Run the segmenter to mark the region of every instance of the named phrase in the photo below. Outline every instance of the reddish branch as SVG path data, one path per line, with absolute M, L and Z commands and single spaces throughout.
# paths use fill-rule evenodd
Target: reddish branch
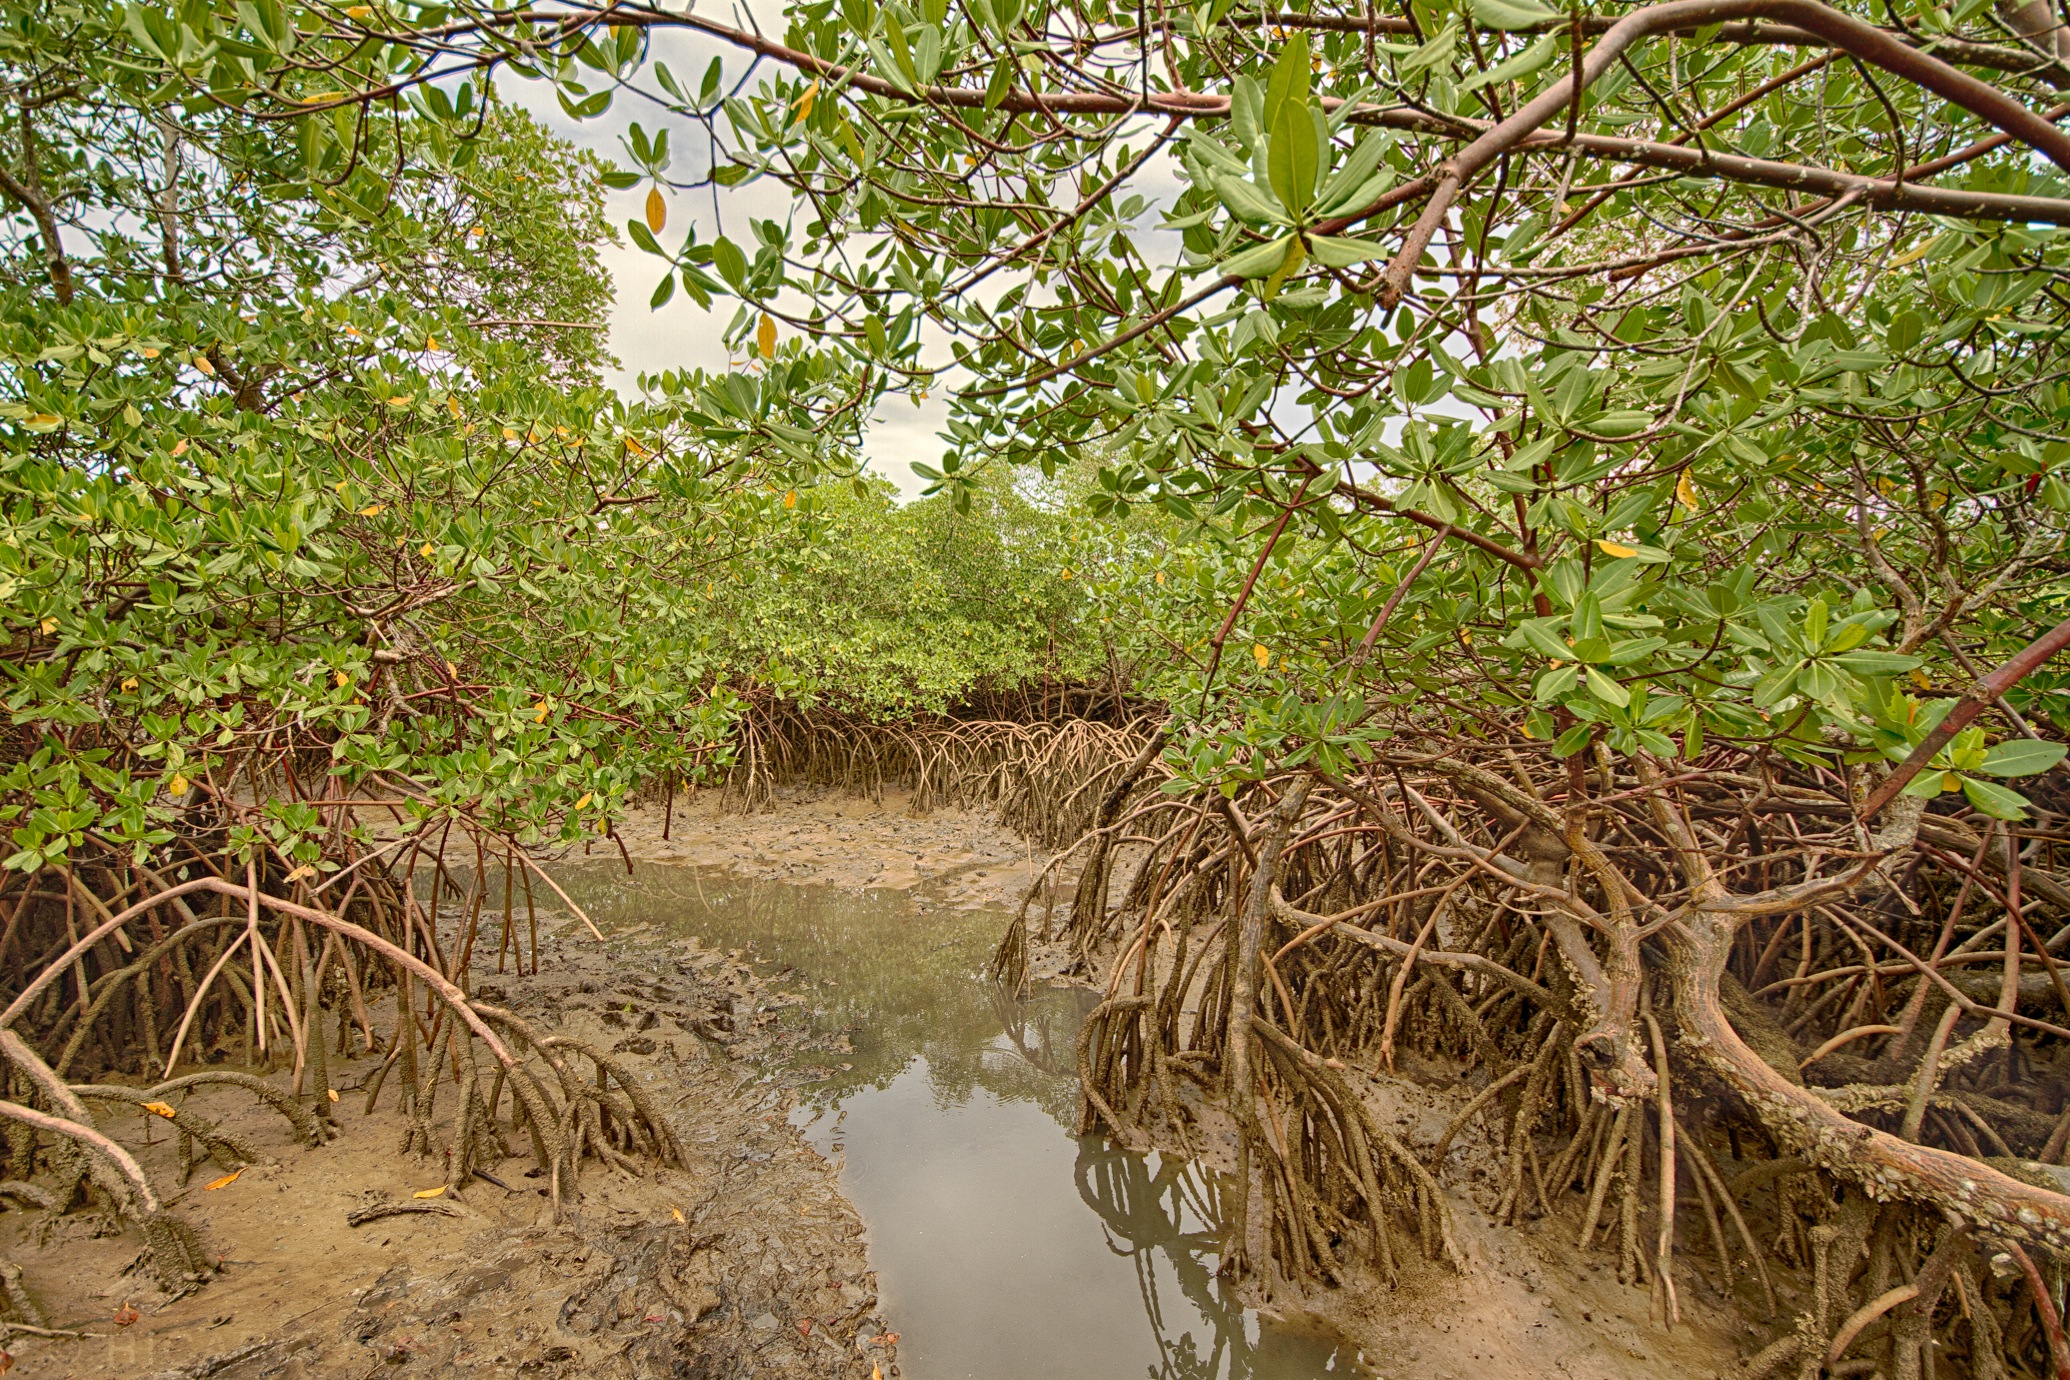
M 2046 155 L 2059 166 L 2070 170 L 2070 136 L 2006 93 L 1925 53 L 1912 49 L 1881 31 L 1812 0 L 1671 0 L 1629 13 L 1611 26 L 1588 52 L 1577 77 L 1583 87 L 1594 83 L 1634 45 L 1646 38 L 1688 27 L 1739 19 L 1773 18 L 1795 22 L 1820 40 L 1936 94 Z M 1440 165 L 1438 186 L 1384 274 L 1380 300 L 1391 309 L 1405 293 L 1423 253 L 1465 186 L 1503 154 L 1516 150 L 1567 109 L 1573 95 L 1564 83 L 1555 83 Z M 1703 149 L 1673 151 L 1706 169 L 1722 158 Z M 1567 137 L 1561 134 L 1539 142 L 1564 145 Z
M 2070 646 L 2070 620 L 2065 620 L 2022 650 L 1996 670 L 1971 685 L 1944 718 L 1863 803 L 1858 816 L 1868 822 L 1905 788 L 1961 730 L 2029 673 L 2043 665 L 2057 653 Z

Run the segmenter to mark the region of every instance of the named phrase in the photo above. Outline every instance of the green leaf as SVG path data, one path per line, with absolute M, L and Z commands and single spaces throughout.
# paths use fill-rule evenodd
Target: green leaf
M 1268 170 L 1272 189 L 1280 202 L 1296 220 L 1312 202 L 1317 170 L 1318 149 L 1314 124 L 1305 105 L 1288 102 L 1281 105 L 1271 125 L 1268 149 Z
M 1936 770 L 1927 770 L 1919 773 L 1902 789 L 1901 794 L 1916 797 L 1932 798 L 1960 786 L 1961 778 L 1953 773 Z
M 1471 7 L 1475 21 L 1484 27 L 1502 30 L 1529 29 L 1559 18 L 1559 13 L 1533 0 L 1472 0 Z
M 2023 738 L 2010 740 L 1991 748 L 1975 770 L 1999 777 L 2016 777 L 2040 774 L 2054 768 L 2070 750 L 2064 744 Z
M 1550 63 L 1558 52 L 1559 36 L 1555 33 L 1548 33 L 1534 42 L 1526 49 L 1460 83 L 1459 90 L 1464 94 L 1489 86 L 1528 78 Z
M 745 285 L 747 272 L 747 261 L 742 251 L 728 239 L 723 236 L 713 243 L 713 264 L 727 284 L 736 292 L 742 291 Z
M 1287 43 L 1273 67 L 1267 83 L 1260 118 L 1263 129 L 1269 132 L 1276 129 L 1280 113 L 1289 104 L 1297 108 L 1305 108 L 1309 95 L 1312 72 L 1312 61 L 1308 35 L 1305 30 L 1299 32 Z
M 1585 724 L 1575 724 L 1560 735 L 1554 744 L 1552 750 L 1555 757 L 1563 759 L 1574 755 L 1588 746 L 1592 733 L 1592 726 Z
M 1522 623 L 1517 630 L 1522 645 L 1539 652 L 1550 659 L 1560 661 L 1571 661 L 1575 659 L 1573 651 L 1560 641 L 1550 624 L 1559 620 L 1542 620 L 1534 619 Z
M 1913 670 L 1924 663 L 1918 657 L 1883 651 L 1866 650 L 1848 652 L 1828 658 L 1834 663 L 1858 675 L 1867 676 L 1887 676 Z
M 1309 250 L 1312 256 L 1327 267 L 1342 268 L 1383 256 L 1387 253 L 1386 247 L 1376 242 L 1362 239 L 1331 236 L 1314 235 L 1308 237 Z
M 2026 797 L 2008 788 L 1970 777 L 1960 777 L 1962 791 L 1973 808 L 1986 815 L 2003 820 L 2017 820 L 2024 817 L 2029 803 Z
M 1213 185 L 1218 197 L 1238 218 L 1254 224 L 1285 224 L 1289 219 L 1281 204 L 1268 193 L 1247 179 L 1219 174 L 1214 177 Z
M 1601 636 L 1603 627 L 1602 603 L 1593 589 L 1582 593 L 1576 603 L 1571 625 L 1572 634 L 1577 642 Z
M 1751 697 L 1751 703 L 1758 709 L 1768 709 L 1790 695 L 1795 690 L 1797 675 L 1804 665 L 1800 659 L 1785 664 L 1771 671 L 1758 682 Z
M 1297 240 L 1295 236 L 1289 234 L 1264 244 L 1255 246 L 1230 258 L 1221 265 L 1224 274 L 1244 279 L 1253 279 L 1267 276 L 1277 271 L 1284 263 Z
M 1809 603 L 1803 625 L 1806 647 L 1815 652 L 1821 650 L 1825 644 L 1829 615 L 1829 609 L 1823 597 L 1815 597 Z
M 1631 700 L 1630 692 L 1622 685 L 1591 664 L 1585 668 L 1585 678 L 1588 689 L 1596 698 L 1619 708 L 1627 707 Z

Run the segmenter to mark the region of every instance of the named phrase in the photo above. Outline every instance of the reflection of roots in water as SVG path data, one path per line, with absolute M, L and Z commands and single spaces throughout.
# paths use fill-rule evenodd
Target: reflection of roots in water
M 1156 1380 L 1204 1380 L 1225 1375 L 1233 1380 L 1252 1374 L 1272 1339 L 1269 1333 L 1253 1344 L 1247 1331 L 1245 1309 L 1208 1261 L 1221 1250 L 1222 1223 L 1226 1218 L 1221 1181 L 1196 1162 L 1165 1156 L 1156 1160 L 1116 1149 L 1103 1137 L 1082 1137 L 1074 1173 L 1080 1199 L 1101 1219 L 1110 1250 L 1132 1260 L 1145 1313 L 1154 1333 L 1161 1361 L 1149 1374 Z M 1190 1331 L 1171 1337 L 1160 1295 L 1156 1266 L 1160 1256 L 1195 1313 L 1212 1326 L 1213 1334 L 1205 1354 Z
M 1075 1077 L 1075 1042 L 1083 1011 L 1063 1013 L 1052 1003 L 1040 1003 L 1017 999 L 995 985 L 989 989 L 992 1006 L 1004 1036 L 1022 1060 L 1042 1073 L 1056 1077 Z

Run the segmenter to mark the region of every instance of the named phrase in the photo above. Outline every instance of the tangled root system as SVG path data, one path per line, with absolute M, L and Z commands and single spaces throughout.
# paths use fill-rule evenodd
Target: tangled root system
M 0 880 L 0 1197 L 36 1212 L 64 1212 L 86 1194 L 138 1224 L 160 1283 L 173 1292 L 195 1287 L 211 1272 L 192 1227 L 174 1214 L 118 1133 L 127 1118 L 164 1118 L 177 1134 L 182 1178 L 205 1159 L 228 1171 L 267 1159 L 264 1150 L 186 1105 L 197 1090 L 233 1090 L 279 1113 L 295 1141 L 317 1148 L 336 1134 L 328 1059 L 352 1053 L 381 1056 L 366 1107 L 392 1090 L 410 1128 L 398 1153 L 442 1156 L 451 1188 L 511 1153 L 504 1135 L 521 1136 L 555 1210 L 589 1162 L 635 1173 L 646 1162 L 679 1165 L 683 1156 L 664 1115 L 606 1054 L 537 1029 L 470 996 L 467 974 L 483 929 L 491 860 L 530 883 L 535 869 L 514 841 L 464 826 L 418 831 L 371 852 L 338 826 L 323 868 L 294 864 L 259 843 L 236 802 L 207 797 L 186 807 L 171 861 L 142 862 L 127 852 L 76 850 L 68 861 Z M 505 905 L 497 956 L 537 964 L 537 922 L 520 929 Z M 473 865 L 464 885 L 445 866 L 457 831 Z M 454 1098 L 444 1138 L 433 1120 L 442 1096 Z M 1 1269 L 0 1284 L 19 1323 L 21 1306 Z M 324 801 L 341 819 L 358 801 Z
M 1206 1107 L 1236 1123 L 1242 1148 L 1223 1267 L 1266 1287 L 1328 1285 L 1357 1263 L 1392 1278 L 1410 1253 L 1442 1263 L 1452 1248 L 1436 1176 L 1470 1124 L 1477 1152 L 1495 1155 L 1494 1217 L 1562 1221 L 1579 1251 L 1606 1253 L 1670 1326 L 1693 1287 L 1769 1323 L 1742 1375 L 2070 1376 L 2059 1301 L 2070 1240 L 2070 971 L 2070 876 L 2060 875 L 2063 815 L 2020 827 L 1903 801 L 1871 832 L 1855 822 L 1854 784 L 1838 775 L 1714 752 L 1682 775 L 1654 762 L 1571 764 L 1394 742 L 1356 778 L 1276 773 L 1229 798 L 1166 792 L 1157 735 L 1111 747 L 1105 796 L 1086 830 L 1033 887 L 995 955 L 995 976 L 1016 989 L 1043 948 L 1103 987 L 1079 1043 L 1084 1129 L 1105 1128 L 1125 1145 L 1187 1144 Z M 1434 1146 L 1409 1148 L 1375 1123 L 1367 1097 L 1407 1058 L 1458 1071 L 1476 1091 Z

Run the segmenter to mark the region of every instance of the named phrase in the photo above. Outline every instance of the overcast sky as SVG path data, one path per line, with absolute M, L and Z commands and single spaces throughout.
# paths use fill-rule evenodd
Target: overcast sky
M 624 393 L 634 393 L 636 376 L 672 368 L 723 370 L 730 364 L 720 336 L 740 304 L 732 298 L 720 298 L 706 311 L 680 291 L 658 311 L 648 305 L 660 277 L 661 262 L 633 246 L 624 231 L 626 221 L 642 216 L 648 184 L 624 192 L 606 191 L 606 213 L 618 230 L 619 245 L 605 247 L 602 256 L 617 289 L 610 315 L 609 347 L 623 367 L 608 379 Z M 630 167 L 619 140 L 636 119 L 651 133 L 662 127 L 671 129 L 673 176 L 693 176 L 703 170 L 705 154 L 692 139 L 697 130 L 621 94 L 606 115 L 582 122 L 567 117 L 547 83 L 511 77 L 500 73 L 498 90 L 559 134 L 613 162 Z M 945 426 L 948 412 L 944 390 L 935 390 L 921 407 L 902 397 L 888 398 L 871 421 L 865 447 L 871 468 L 893 482 L 905 497 L 917 496 L 924 483 L 910 468 L 912 461 L 939 462 L 944 445 L 935 434 Z M 739 244 L 751 245 L 750 217 L 784 217 L 789 199 L 781 187 L 770 181 L 720 193 L 725 219 L 718 220 L 710 194 L 670 194 L 664 244 L 678 245 L 688 224 L 696 223 L 702 243 L 723 232 Z M 734 51 L 681 33 L 662 32 L 654 38 L 650 59 L 666 62 L 681 81 L 695 89 L 713 55 L 723 55 L 729 82 L 743 69 Z M 753 7 L 765 30 L 782 33 L 781 5 L 762 4 Z

